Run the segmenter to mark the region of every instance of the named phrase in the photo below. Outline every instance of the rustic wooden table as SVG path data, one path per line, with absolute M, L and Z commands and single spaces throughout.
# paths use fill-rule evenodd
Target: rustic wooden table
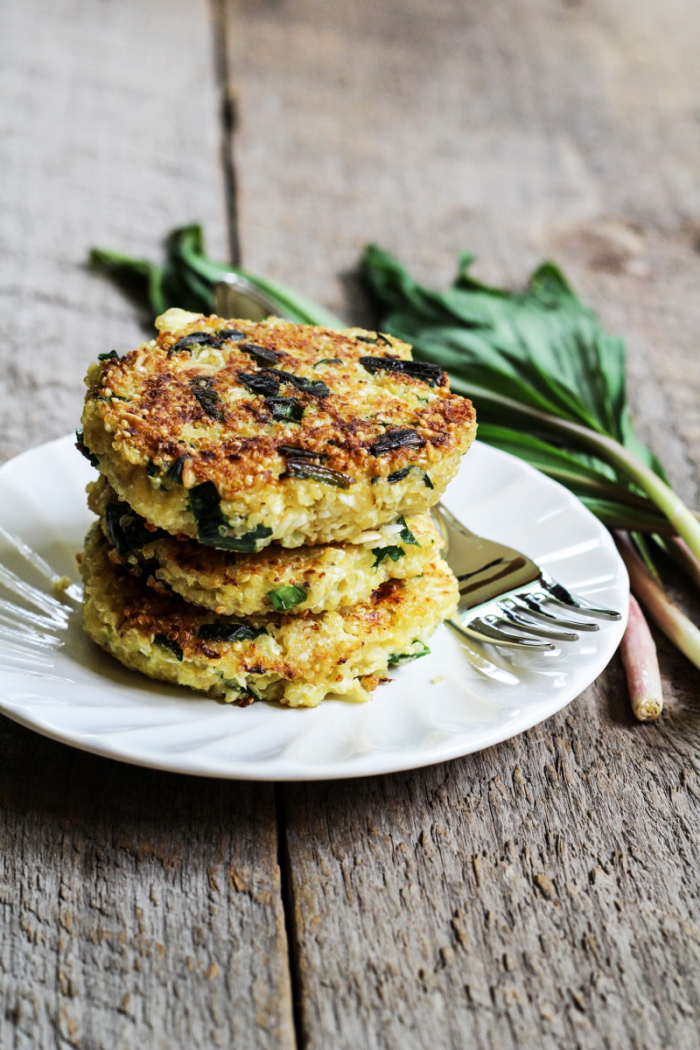
M 351 272 L 364 242 L 376 239 L 431 283 L 448 281 L 458 249 L 474 249 L 482 277 L 517 284 L 542 256 L 554 255 L 609 326 L 627 337 L 633 403 L 641 433 L 662 457 L 679 491 L 700 504 L 700 294 L 700 7 L 692 0 L 501 0 L 344 0 L 6 0 L 0 8 L 0 131 L 1 457 L 70 431 L 79 415 L 84 368 L 99 350 L 131 347 L 142 334 L 130 304 L 83 265 L 92 243 L 156 257 L 163 232 L 181 221 L 202 220 L 213 254 L 239 256 L 249 268 L 279 277 L 360 323 L 368 310 Z M 344 783 L 280 786 L 207 781 L 131 768 L 56 745 L 3 719 L 0 728 L 0 1045 L 4 1048 L 442 1048 L 696 1048 L 700 1041 L 698 674 L 659 639 L 668 708 L 658 725 L 632 724 L 618 660 L 572 707 L 515 740 L 471 757 L 417 772 Z

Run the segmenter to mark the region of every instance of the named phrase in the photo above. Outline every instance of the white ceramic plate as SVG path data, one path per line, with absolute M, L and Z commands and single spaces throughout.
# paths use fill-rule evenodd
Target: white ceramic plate
M 607 531 L 568 491 L 517 459 L 477 442 L 465 458 L 457 479 L 450 485 L 444 502 L 472 531 L 504 541 L 528 554 L 558 580 L 590 600 L 624 612 L 622 622 L 601 622 L 600 630 L 549 654 L 508 655 L 491 647 L 474 650 L 479 671 L 455 634 L 442 625 L 431 640 L 432 654 L 398 670 L 369 703 L 359 705 L 331 699 L 314 709 L 290 709 L 262 702 L 243 709 L 131 673 L 91 643 L 82 632 L 80 610 L 74 604 L 64 626 L 42 633 L 62 639 L 60 648 L 32 644 L 22 635 L 6 640 L 13 613 L 0 609 L 4 640 L 0 640 L 0 710 L 13 719 L 54 739 L 112 758 L 161 769 L 208 776 L 262 780 L 308 780 L 378 774 L 428 765 L 473 752 L 514 736 L 563 708 L 597 677 L 613 655 L 624 630 L 628 600 L 628 576 Z M 74 556 L 91 521 L 83 488 L 95 473 L 74 448 L 72 438 L 65 438 L 25 453 L 0 468 L 0 565 L 46 589 L 46 581 L 20 556 L 8 533 L 39 553 L 58 572 L 76 578 Z M 0 597 L 22 604 L 22 600 L 0 588 Z

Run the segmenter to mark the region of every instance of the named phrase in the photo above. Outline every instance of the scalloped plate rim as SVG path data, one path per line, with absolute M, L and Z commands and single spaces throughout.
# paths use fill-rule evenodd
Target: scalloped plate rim
M 623 618 L 619 623 L 605 625 L 595 638 L 605 639 L 573 693 L 570 687 L 552 691 L 551 700 L 527 706 L 526 685 L 520 685 L 523 708 L 490 729 L 483 727 L 470 742 L 462 734 L 442 732 L 445 739 L 418 748 L 366 749 L 357 756 L 325 764 L 274 758 L 253 763 L 235 757 L 228 761 L 212 758 L 187 761 L 183 752 L 120 746 L 109 735 L 81 738 L 74 729 L 44 723 L 39 712 L 48 708 L 42 703 L 36 713 L 30 701 L 19 707 L 10 697 L 23 690 L 49 697 L 51 682 L 0 669 L 0 711 L 14 721 L 49 738 L 99 756 L 156 770 L 217 778 L 259 781 L 308 781 L 352 778 L 399 772 L 452 760 L 488 748 L 529 730 L 568 705 L 603 672 L 616 649 L 626 624 L 628 585 L 627 573 L 607 530 L 569 491 L 512 455 L 476 441 L 446 495 L 445 502 L 454 507 L 464 483 L 464 470 L 477 460 L 488 462 L 556 499 L 553 514 L 573 510 L 575 520 L 596 544 L 595 551 L 603 552 L 613 573 L 618 607 L 622 603 Z M 70 435 L 23 452 L 0 466 L 0 497 L 7 481 L 25 465 L 36 469 L 37 459 L 50 469 L 51 458 L 63 459 L 66 447 L 74 441 Z M 288 710 L 277 705 L 264 705 L 272 712 L 299 719 L 337 704 L 361 712 L 371 705 L 351 705 L 343 701 L 324 701 L 320 708 Z M 77 461 L 74 473 L 89 478 L 87 464 Z M 517 526 L 509 526 L 507 542 L 517 546 Z M 382 703 L 381 688 L 370 703 L 373 707 Z M 68 544 L 73 539 L 63 535 L 62 540 Z

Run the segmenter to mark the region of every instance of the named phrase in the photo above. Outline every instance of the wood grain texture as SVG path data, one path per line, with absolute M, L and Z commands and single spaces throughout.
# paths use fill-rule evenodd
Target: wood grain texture
M 292 1047 L 294 1040 L 273 789 L 152 773 L 92 757 L 46 741 L 2 718 L 0 726 L 0 1000 L 0 1044 L 3 1048 L 105 1050 L 148 1048 Z M 212 249 L 225 255 L 227 221 L 221 172 L 219 104 L 210 13 L 206 0 L 58 0 L 50 5 L 24 0 L 0 8 L 3 57 L 0 141 L 4 155 L 0 183 L 0 385 L 0 457 L 72 430 L 80 417 L 85 367 L 99 350 L 131 348 L 142 335 L 137 315 L 116 289 L 83 267 L 92 244 L 154 257 L 166 230 L 176 224 L 199 218 L 210 228 Z
M 243 263 L 273 274 L 356 320 L 368 309 L 348 276 L 364 243 L 374 240 L 398 254 L 420 277 L 437 284 L 450 279 L 459 249 L 475 250 L 481 277 L 517 284 L 543 255 L 555 256 L 610 327 L 628 338 L 632 405 L 641 432 L 662 458 L 683 496 L 698 504 L 699 278 L 700 69 L 694 55 L 700 12 L 692 0 L 622 5 L 606 0 L 368 2 L 329 5 L 319 0 L 228 0 L 231 91 L 237 102 L 236 154 Z M 659 641 L 668 709 L 658 726 L 632 725 L 618 661 L 567 711 L 508 744 L 434 769 L 369 781 L 283 788 L 302 1035 L 307 1047 L 650 1048 L 695 1048 L 700 1007 L 697 676 L 663 639 Z M 697 604 L 680 588 L 680 598 L 696 616 Z
M 239 118 L 235 146 L 244 263 L 288 281 L 359 321 L 367 307 L 347 277 L 365 240 L 378 239 L 429 281 L 447 281 L 459 248 L 476 249 L 483 277 L 518 282 L 543 254 L 556 254 L 611 327 L 628 335 L 633 401 L 642 429 L 689 500 L 698 500 L 698 231 L 699 75 L 694 53 L 700 15 L 690 0 L 618 6 L 610 0 L 436 1 L 356 0 L 337 6 L 314 0 L 226 0 L 231 95 Z M 696 675 L 662 642 L 668 710 L 658 726 L 632 726 L 617 663 L 568 711 L 501 747 L 430 770 L 345 784 L 282 787 L 300 1043 L 311 1048 L 695 1048 L 700 1010 L 697 823 L 700 798 Z M 291 1047 L 294 1043 L 272 790 L 138 771 L 70 751 L 3 721 L 0 734 L 1 1047 Z M 84 366 L 99 348 L 130 346 L 140 333 L 131 307 L 81 265 L 93 242 L 152 256 L 167 227 L 194 218 L 206 222 L 213 253 L 224 254 L 228 236 L 210 17 L 203 0 L 60 0 L 49 6 L 27 0 L 0 10 L 6 61 L 1 77 L 0 146 L 7 155 L 0 184 L 1 456 L 67 431 L 79 411 Z
M 694 701 L 679 704 L 661 729 L 630 726 L 616 668 L 569 711 L 497 749 L 423 772 L 350 784 L 287 789 L 286 804 L 303 1021 L 309 1046 L 549 1048 L 576 1047 L 693 1047 L 697 1045 L 700 949 L 697 901 L 699 787 L 697 754 L 698 730 Z
M 174 225 L 200 219 L 209 230 L 212 253 L 226 255 L 226 219 L 220 149 L 219 93 L 214 74 L 211 18 L 207 0 L 119 0 L 115 2 L 11 0 L 0 7 L 0 36 L 3 41 L 0 123 L 0 300 L 4 364 L 1 383 L 0 458 L 74 429 L 83 397 L 82 379 L 89 361 L 104 347 L 129 348 L 144 335 L 135 309 L 110 283 L 90 272 L 85 265 L 90 247 L 97 245 L 158 259 L 164 234 Z
M 3 1011 L 0 1015 L 0 1046 L 23 1048 L 77 1047 L 81 1050 L 128 1050 L 132 1048 L 289 1047 L 293 1045 L 284 920 L 281 907 L 273 792 L 268 786 L 201 780 L 136 769 L 76 752 L 5 722 L 0 737 L 0 901 L 4 915 L 0 957 Z
M 700 164 L 700 72 L 692 49 L 700 28 L 700 13 L 692 0 L 673 0 L 661 8 L 650 0 L 621 8 L 610 0 L 532 0 L 506 3 L 406 0 L 377 4 L 359 0 L 336 7 L 319 0 L 229 0 L 231 92 L 238 114 L 235 154 L 239 177 L 240 237 L 246 266 L 289 281 L 348 317 L 362 308 L 348 279 L 364 243 L 375 240 L 398 255 L 418 277 L 439 285 L 452 278 L 459 250 L 475 251 L 481 277 L 517 285 L 544 255 L 555 255 L 610 325 L 626 334 L 630 347 L 630 373 L 643 434 L 655 436 L 676 483 L 700 503 L 686 460 L 696 457 L 700 371 L 694 349 L 700 311 L 698 296 L 700 195 L 695 174 Z

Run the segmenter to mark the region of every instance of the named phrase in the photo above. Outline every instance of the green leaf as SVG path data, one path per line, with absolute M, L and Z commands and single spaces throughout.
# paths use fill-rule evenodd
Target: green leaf
M 402 541 L 407 544 L 412 545 L 420 546 L 419 542 L 409 528 L 403 516 L 397 520 L 403 526 L 399 535 Z
M 221 642 L 250 641 L 268 633 L 264 627 L 257 628 L 245 623 L 233 621 L 216 621 L 212 623 L 206 623 L 199 626 L 198 637 L 204 641 Z
M 610 529 L 622 529 L 626 531 L 638 533 L 651 533 L 668 534 L 674 531 L 670 526 L 668 520 L 652 505 L 652 510 L 647 510 L 611 500 L 602 499 L 581 493 L 579 497 L 584 505 Z
M 259 524 L 252 530 L 241 532 L 239 528 L 231 526 L 222 513 L 220 505 L 221 499 L 215 485 L 211 480 L 191 488 L 188 495 L 188 505 L 196 523 L 199 542 L 207 546 L 247 553 L 257 552 L 265 546 L 265 542 L 272 534 L 272 529 Z
M 431 651 L 427 645 L 418 638 L 411 643 L 414 651 L 402 653 L 393 653 L 389 655 L 388 662 L 388 667 L 396 667 L 422 657 L 430 654 Z
M 185 462 L 190 458 L 188 454 L 183 454 L 173 461 L 166 472 L 166 478 L 177 484 L 182 484 L 182 473 Z M 148 465 L 147 467 L 147 474 L 148 472 Z
M 371 479 L 371 484 L 374 485 L 382 481 L 386 481 L 390 484 L 394 484 L 405 479 L 412 471 L 416 471 L 423 476 L 424 485 L 428 488 L 433 490 L 434 486 L 427 472 L 415 465 L 410 465 L 387 475 L 377 475 Z
M 147 544 L 167 536 L 162 529 L 152 530 L 147 528 L 146 519 L 136 513 L 125 503 L 108 503 L 105 509 L 105 528 L 110 541 L 122 557 L 127 557 L 133 552 L 141 549 Z
M 669 486 L 659 460 L 636 437 L 627 404 L 623 341 L 604 330 L 593 313 L 583 306 L 555 264 L 545 262 L 533 274 L 524 292 L 516 293 L 490 287 L 470 277 L 471 257 L 462 256 L 456 280 L 448 291 L 438 292 L 420 286 L 392 256 L 371 245 L 362 259 L 362 269 L 383 310 L 382 327 L 392 335 L 413 344 L 414 355 L 449 372 L 453 391 L 473 398 L 480 421 L 542 437 L 578 457 L 581 452 L 593 457 L 613 484 L 631 491 L 624 503 L 592 490 L 602 481 L 588 477 L 586 497 L 608 521 L 612 506 L 642 519 L 647 509 L 637 506 L 634 496 L 645 495 L 700 561 L 700 521 Z M 548 465 L 575 491 L 582 488 L 581 472 L 571 465 Z M 516 451 L 524 458 L 533 451 L 522 446 Z
M 303 417 L 305 409 L 304 403 L 295 398 L 279 397 L 268 397 L 265 402 L 271 413 L 273 420 L 281 422 L 287 422 L 300 423 Z
M 75 430 L 75 435 L 76 439 L 75 446 L 78 450 L 90 463 L 94 468 L 99 468 L 99 460 L 98 456 L 90 452 L 84 442 L 84 433 L 82 427 Z
M 486 423 L 479 426 L 479 439 L 519 457 L 569 488 L 578 494 L 629 505 L 656 514 L 659 521 L 664 520 L 648 498 L 616 480 L 615 471 L 604 462 L 581 452 L 565 450 L 538 436 L 521 430 Z
M 382 328 L 413 345 L 415 356 L 444 368 L 460 384 L 456 388 L 468 394 L 472 391 L 480 419 L 506 426 L 513 423 L 506 409 L 499 409 L 505 398 L 609 436 L 624 445 L 662 478 L 663 470 L 655 456 L 636 439 L 627 407 L 623 342 L 602 329 L 594 314 L 581 303 L 556 265 L 544 262 L 533 274 L 524 293 L 514 293 L 478 282 L 470 276 L 471 256 L 462 255 L 453 287 L 442 293 L 421 287 L 391 255 L 372 245 L 364 253 L 362 269 L 383 310 Z M 483 394 L 490 395 L 484 405 Z
M 334 315 L 305 297 L 281 284 L 231 265 L 219 263 L 207 257 L 202 228 L 197 223 L 174 229 L 166 238 L 164 263 L 159 266 L 145 259 L 135 258 L 116 252 L 94 248 L 89 256 L 91 264 L 115 280 L 121 287 L 144 303 L 153 318 L 173 307 L 209 314 L 215 309 L 214 290 L 217 283 L 232 275 L 243 276 L 272 300 L 276 313 L 298 323 L 321 325 L 332 328 L 342 328 L 345 324 Z
M 167 307 L 163 292 L 163 268 L 156 266 L 147 260 L 130 257 L 120 253 L 94 248 L 90 253 L 89 261 L 92 266 L 108 275 L 124 290 L 146 304 L 153 317 L 165 311 Z
M 268 592 L 267 596 L 270 600 L 274 608 L 279 612 L 284 612 L 305 601 L 306 597 L 306 592 L 304 588 L 296 585 L 289 585 L 276 588 Z
M 346 488 L 355 483 L 355 479 L 349 476 L 319 464 L 314 464 L 298 458 L 288 457 L 286 461 L 286 472 L 281 476 L 303 480 L 311 480 L 341 488 Z
M 169 638 L 164 634 L 156 634 L 153 640 L 158 646 L 171 652 L 175 655 L 178 661 L 182 663 L 184 654 L 180 645 L 175 641 Z
M 384 558 L 389 557 L 392 562 L 397 562 L 400 558 L 404 557 L 406 552 L 400 546 L 393 545 L 383 547 L 375 548 L 371 551 L 375 556 L 375 560 L 372 567 L 378 567 Z

